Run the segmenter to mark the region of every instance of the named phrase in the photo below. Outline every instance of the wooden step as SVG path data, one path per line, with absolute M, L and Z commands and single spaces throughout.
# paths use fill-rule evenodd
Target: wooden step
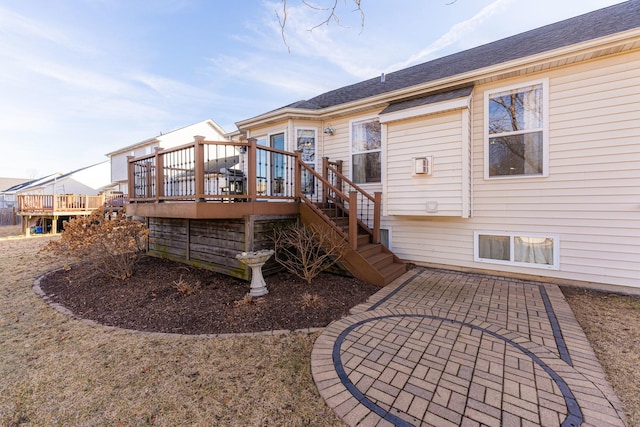
M 358 241 L 357 247 L 359 248 L 364 246 L 370 243 L 371 237 L 368 233 L 366 234 L 359 234 L 357 238 L 357 243 Z
M 356 277 L 366 282 L 380 286 L 384 286 L 390 283 L 406 271 L 406 266 L 389 250 L 379 243 L 372 243 L 371 235 L 359 226 L 358 231 L 356 250 L 353 250 L 349 244 L 342 265 Z M 314 224 L 323 224 L 330 227 L 337 232 L 341 231 L 343 237 L 349 236 L 348 213 L 340 207 L 330 204 L 321 212 L 301 204 L 301 217 L 305 225 Z
M 384 276 L 385 280 L 385 284 L 388 284 L 406 272 L 406 265 L 403 263 L 393 263 L 389 265 L 384 267 L 379 272 Z
M 379 271 L 388 265 L 393 264 L 394 260 L 393 254 L 386 252 L 381 252 L 368 257 L 367 256 L 366 260 Z
M 347 229 L 349 224 L 349 220 L 348 218 L 340 217 L 338 218 L 331 218 L 332 221 L 339 227 L 345 227 L 346 225 Z
M 362 257 L 367 258 L 368 258 L 379 253 L 383 252 L 383 248 L 381 244 L 376 244 L 368 243 L 366 244 L 358 247 L 357 252 L 361 254 Z

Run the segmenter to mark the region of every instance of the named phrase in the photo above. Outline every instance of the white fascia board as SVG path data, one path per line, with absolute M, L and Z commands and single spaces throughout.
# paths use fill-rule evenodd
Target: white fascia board
M 401 99 L 411 95 L 444 89 L 450 87 L 470 84 L 494 75 L 498 75 L 556 60 L 565 59 L 583 54 L 589 51 L 614 46 L 623 42 L 630 43 L 640 36 L 640 29 L 636 28 L 627 31 L 544 52 L 506 62 L 468 71 L 460 74 L 450 76 L 437 80 L 425 82 L 414 86 L 402 88 L 396 90 L 317 110 L 312 110 L 289 108 L 284 108 L 236 122 L 236 126 L 240 129 L 268 123 L 277 119 L 286 119 L 295 115 L 304 115 L 311 119 L 321 119 L 327 116 L 333 116 L 344 115 L 380 104 L 387 104 L 392 101 Z

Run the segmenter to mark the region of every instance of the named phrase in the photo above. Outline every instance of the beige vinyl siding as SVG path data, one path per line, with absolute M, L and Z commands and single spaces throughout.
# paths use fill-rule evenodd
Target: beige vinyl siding
M 332 161 L 343 160 L 343 174 L 351 179 L 351 145 L 350 135 L 351 131 L 350 122 L 354 120 L 365 120 L 371 118 L 375 118 L 380 109 L 364 111 L 355 114 L 334 119 L 327 119 L 324 123 L 325 128 L 329 123 L 335 131 L 334 135 L 322 135 L 322 153 L 320 157 L 326 156 Z M 364 183 L 358 185 L 366 191 L 372 194 L 376 191 L 382 191 L 382 183 Z M 384 131 L 382 137 L 382 181 L 386 172 L 384 165 L 385 146 L 384 141 Z
M 463 171 L 469 171 L 468 156 L 462 156 L 468 149 L 468 135 L 465 135 L 465 120 L 468 110 L 464 109 L 444 113 L 392 122 L 386 125 L 387 134 L 386 167 L 387 173 L 385 193 L 386 194 L 385 215 L 440 216 L 451 216 L 464 217 L 468 216 L 469 185 L 465 185 L 467 175 Z M 433 159 L 431 174 L 413 174 L 413 158 L 429 156 Z M 437 211 L 427 211 L 427 202 L 437 202 Z
M 428 218 L 393 216 L 383 217 L 383 224 L 392 230 L 394 252 L 403 259 L 418 262 L 484 269 L 626 286 L 640 287 L 640 52 L 633 52 L 574 65 L 548 72 L 477 86 L 474 91 L 472 106 L 472 214 L 470 219 L 432 217 Z M 532 81 L 549 77 L 549 177 L 484 179 L 485 130 L 484 125 L 484 91 Z M 560 262 L 558 270 L 543 270 L 535 268 L 474 262 L 474 231 L 491 232 L 533 233 L 559 237 Z M 393 168 L 408 168 L 401 160 L 393 164 L 391 155 L 388 174 L 390 191 L 396 191 L 401 178 Z M 434 157 L 435 166 L 439 167 L 438 157 Z M 396 134 L 390 128 L 389 135 Z
M 393 248 L 394 253 L 402 259 L 410 261 L 448 265 L 470 265 L 473 261 L 473 233 L 469 234 L 464 224 L 467 220 L 456 218 L 421 218 L 395 217 L 391 222 L 383 221 L 384 225 L 392 228 Z

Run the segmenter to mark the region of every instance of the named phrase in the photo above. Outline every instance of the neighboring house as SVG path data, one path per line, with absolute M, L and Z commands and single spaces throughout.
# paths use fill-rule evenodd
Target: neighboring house
M 16 196 L 19 191 L 26 189 L 32 186 L 36 186 L 42 183 L 47 182 L 52 179 L 61 175 L 61 173 L 57 173 L 49 175 L 43 177 L 24 181 L 20 183 L 17 183 L 10 187 L 0 193 L 6 207 L 17 207 L 18 202 Z
M 128 194 L 127 174 L 128 156 L 139 156 L 152 154 L 157 147 L 162 148 L 169 148 L 181 145 L 193 141 L 194 136 L 202 136 L 207 140 L 218 141 L 222 141 L 226 140 L 225 133 L 220 126 L 210 119 L 161 134 L 157 137 L 151 138 L 106 154 L 111 159 L 111 179 L 113 184 L 118 186 L 116 190 Z
M 16 215 L 15 198 L 15 193 L 9 189 L 22 184 L 23 184 L 29 180 L 24 179 L 14 178 L 0 178 L 0 226 L 11 225 L 16 225 L 20 224 L 20 217 Z
M 78 215 L 88 215 L 91 211 L 104 203 L 104 192 L 110 190 L 111 183 L 110 176 L 110 161 L 106 161 L 86 167 L 64 174 L 58 173 L 22 184 L 15 189 L 18 214 L 22 216 L 23 232 L 28 235 L 33 227 L 37 227 L 38 232 L 55 232 L 60 229 L 63 221 Z
M 248 179 L 248 201 L 257 200 L 251 184 L 263 174 L 267 195 L 277 195 L 281 180 L 294 173 L 283 171 L 274 150 L 298 151 L 302 162 L 290 201 L 299 200 L 302 220 L 309 223 L 308 194 L 328 193 L 321 208 L 330 207 L 351 214 L 357 199 L 347 196 L 361 190 L 382 201 L 379 231 L 374 223 L 371 244 L 380 238 L 400 259 L 427 266 L 493 271 L 502 274 L 537 276 L 550 280 L 596 282 L 601 284 L 640 287 L 640 12 L 640 0 L 633 0 L 342 88 L 238 122 L 238 130 L 249 138 Z M 220 217 L 214 207 L 192 202 L 193 208 L 141 203 L 135 207 L 161 230 L 188 230 L 189 218 Z M 334 192 L 329 175 L 341 166 L 344 177 Z M 189 260 L 190 241 L 196 238 L 187 232 L 185 256 Z M 268 147 L 272 154 L 260 157 L 260 147 Z M 369 268 L 368 264 L 360 264 L 350 271 Z M 350 244 L 361 251 L 350 232 Z M 339 166 L 327 168 L 327 158 Z M 343 185 L 346 179 L 353 182 L 346 191 Z M 359 217 L 358 226 L 368 221 Z M 310 169 L 323 172 L 316 176 Z
M 12 208 L 15 207 L 14 191 L 10 190 L 14 187 L 21 185 L 29 181 L 28 179 L 14 178 L 4 178 L 0 177 L 0 209 Z

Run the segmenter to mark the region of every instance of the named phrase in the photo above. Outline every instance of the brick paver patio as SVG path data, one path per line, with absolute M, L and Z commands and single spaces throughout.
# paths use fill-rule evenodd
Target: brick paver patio
M 598 426 L 625 426 L 624 416 L 619 403 L 583 332 L 557 285 L 441 270 L 416 268 L 377 293 L 366 303 L 354 308 L 350 316 L 331 324 L 316 341 L 312 354 L 312 373 L 322 397 L 347 424 L 367 426 Z

